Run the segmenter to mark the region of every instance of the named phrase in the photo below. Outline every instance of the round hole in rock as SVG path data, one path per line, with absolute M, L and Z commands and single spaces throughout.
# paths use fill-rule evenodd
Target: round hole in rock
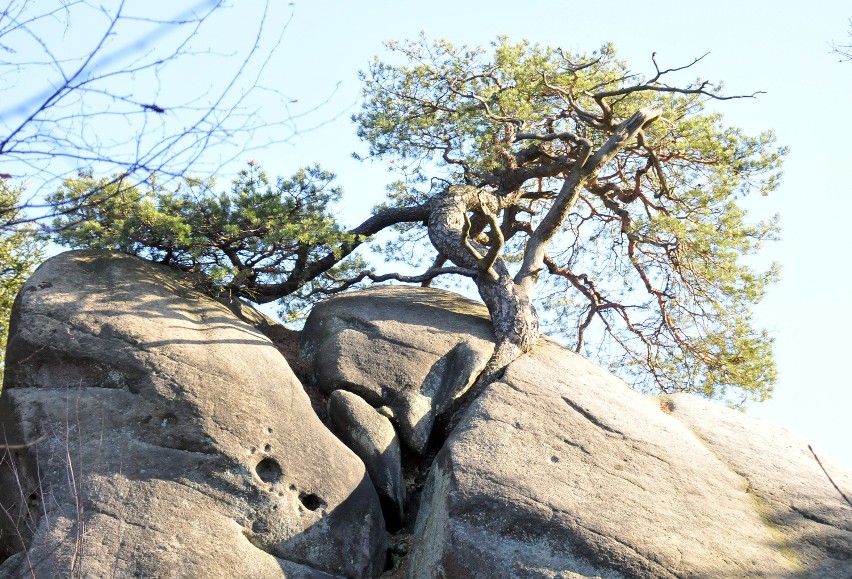
M 255 467 L 255 472 L 262 481 L 270 484 L 278 481 L 282 475 L 282 470 L 279 464 L 273 458 L 265 458 L 258 463 Z
M 325 504 L 321 497 L 313 493 L 302 493 L 298 496 L 300 501 L 304 507 L 311 511 L 315 511 L 325 506 Z
M 264 447 L 264 452 L 268 453 L 271 452 L 272 448 L 273 447 L 269 444 L 266 444 Z

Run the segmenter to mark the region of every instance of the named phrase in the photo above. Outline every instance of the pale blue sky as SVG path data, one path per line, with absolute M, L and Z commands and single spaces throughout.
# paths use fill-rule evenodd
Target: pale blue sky
M 268 118 L 281 115 L 283 103 L 295 114 L 324 102 L 323 106 L 280 130 L 284 137 L 294 128 L 300 131 L 288 141 L 243 155 L 260 161 L 269 173 L 287 175 L 299 166 L 316 162 L 337 173 L 346 193 L 339 215 L 345 223 L 354 225 L 368 215 L 370 207 L 381 200 L 385 184 L 393 179 L 380 164 L 360 164 L 351 158 L 352 151 L 364 151 L 348 118 L 356 110 L 359 87 L 357 72 L 383 51 L 382 41 L 416 36 L 423 30 L 429 37 L 444 37 L 457 44 L 484 44 L 501 34 L 578 51 L 590 51 L 611 40 L 634 71 L 648 71 L 653 51 L 662 67 L 677 66 L 710 52 L 691 74 L 725 82 L 727 93 L 767 92 L 756 99 L 719 103 L 728 122 L 754 133 L 773 128 L 782 144 L 790 146 L 782 186 L 772 197 L 751 199 L 748 206 L 755 218 L 781 213 L 784 240 L 766 249 L 765 257 L 782 263 L 782 278 L 759 308 L 759 321 L 775 335 L 780 377 L 773 400 L 750 408 L 750 413 L 783 425 L 852 467 L 852 379 L 846 365 L 850 343 L 852 285 L 846 240 L 852 208 L 852 191 L 844 171 L 852 162 L 848 142 L 852 129 L 852 62 L 840 63 L 829 51 L 829 41 L 846 42 L 852 8 L 847 1 L 793 2 L 768 1 L 696 3 L 665 1 L 643 3 L 615 0 L 605 3 L 557 1 L 390 1 L 298 0 L 290 6 L 276 2 L 275 19 L 292 17 L 278 53 L 266 70 L 263 83 L 290 98 L 260 101 Z M 246 1 L 222 14 L 212 41 L 224 54 L 251 40 L 255 3 Z M 225 72 L 202 57 L 193 66 L 179 69 L 160 81 L 175 94 L 211 84 L 211 77 Z M 157 0 L 137 4 L 152 17 L 167 18 L 198 2 Z

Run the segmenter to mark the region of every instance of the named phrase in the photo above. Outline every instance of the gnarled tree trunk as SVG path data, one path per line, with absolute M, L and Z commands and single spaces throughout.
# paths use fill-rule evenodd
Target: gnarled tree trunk
M 469 224 L 467 213 L 472 211 L 495 217 L 506 201 L 489 190 L 468 186 L 452 186 L 433 200 L 428 229 L 430 239 L 437 250 L 458 266 L 478 270 L 475 282 L 479 292 L 490 313 L 497 341 L 495 352 L 484 371 L 465 398 L 474 398 L 480 389 L 498 377 L 506 366 L 522 354 L 530 350 L 539 337 L 538 317 L 532 304 L 528 290 L 514 281 L 501 257 L 496 256 L 491 265 L 486 258 L 490 249 L 469 239 Z
M 643 128 L 654 122 L 662 112 L 658 106 L 650 106 L 639 111 L 618 126 L 603 145 L 596 151 L 586 150 L 584 155 L 576 159 L 564 179 L 563 184 L 552 205 L 528 240 L 520 270 L 514 278 L 510 275 L 502 257 L 502 237 L 497 220 L 498 212 L 517 203 L 521 193 L 518 189 L 498 194 L 490 189 L 467 186 L 451 186 L 432 200 L 428 224 L 430 240 L 439 252 L 458 266 L 476 270 L 475 282 L 482 298 L 490 312 L 497 342 L 495 351 L 484 371 L 450 411 L 457 415 L 491 382 L 499 378 L 506 366 L 522 354 L 530 350 L 539 337 L 538 317 L 530 299 L 543 266 L 547 247 L 568 215 L 586 183 L 594 178 L 622 147 L 637 138 Z M 486 217 L 492 226 L 490 246 L 486 247 L 469 238 L 470 226 L 467 212 L 476 212 Z

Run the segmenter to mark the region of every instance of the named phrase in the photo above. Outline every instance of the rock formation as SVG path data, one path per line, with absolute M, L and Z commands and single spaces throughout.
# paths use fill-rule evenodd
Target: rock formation
M 394 527 L 398 527 L 404 515 L 405 490 L 401 466 L 401 455 L 399 439 L 389 418 L 371 406 L 359 396 L 344 390 L 336 390 L 329 396 L 328 407 L 328 418 L 333 431 L 362 460 L 379 496 L 385 515 Z
M 308 317 L 303 333 L 303 357 L 314 363 L 317 385 L 326 394 L 341 388 L 354 392 L 375 406 L 387 405 L 394 413 L 401 438 L 408 446 L 421 453 L 425 451 L 436 417 L 470 386 L 484 368 L 494 349 L 493 334 L 485 306 L 450 293 L 421 288 L 384 286 L 357 293 L 346 294 L 319 304 Z
M 72 251 L 45 262 L 25 285 L 15 305 L 6 362 L 6 379 L 0 402 L 0 419 L 6 445 L 32 444 L 6 453 L 0 468 L 0 502 L 10 517 L 0 517 L 0 555 L 7 560 L 0 575 L 54 577 L 76 574 L 92 577 L 278 577 L 377 576 L 384 566 L 385 534 L 379 502 L 361 461 L 327 430 L 313 412 L 303 388 L 269 340 L 221 304 L 194 291 L 182 277 L 167 269 L 127 256 Z
M 177 273 L 128 257 L 74 251 L 49 260 L 27 283 L 15 308 L 5 388 L 0 396 L 0 419 L 8 445 L 0 465 L 0 502 L 11 516 L 0 524 L 0 576 L 28 576 L 32 565 L 43 575 L 116 575 L 274 577 L 378 577 L 386 567 L 386 577 L 547 577 L 660 578 L 700 577 L 852 577 L 852 508 L 845 497 L 852 491 L 852 471 L 779 427 L 692 396 L 645 397 L 594 364 L 548 340 L 510 365 L 502 379 L 489 385 L 447 434 L 447 409 L 469 388 L 494 349 L 485 307 L 445 291 L 405 287 L 382 287 L 336 297 L 317 306 L 305 324 L 299 367 L 314 405 L 354 455 L 322 425 L 288 366 L 256 326 L 271 334 L 272 323 L 246 308 L 238 313 L 196 292 Z M 380 503 L 392 532 L 386 540 Z
M 773 425 L 689 395 L 656 398 L 638 394 L 616 377 L 553 342 L 544 339 L 533 352 L 510 365 L 502 380 L 489 386 L 461 420 L 432 463 L 420 503 L 407 570 L 409 577 L 738 577 L 852 577 L 852 508 L 832 485 L 804 441 Z M 317 359 L 316 375 L 321 389 L 346 388 L 378 404 L 392 404 L 401 397 L 392 385 L 376 400 L 375 396 L 393 377 L 387 375 L 427 355 L 429 359 L 405 374 L 408 380 L 421 375 L 457 350 L 457 336 L 485 336 L 487 319 L 480 305 L 442 291 L 402 288 L 381 288 L 333 299 L 316 307 L 305 329 L 306 356 Z M 322 357 L 323 351 L 351 352 L 368 343 L 373 351 L 393 352 L 387 358 Z M 831 475 L 841 488 L 852 489 L 850 469 L 831 461 Z M 433 303 L 454 314 L 432 329 L 432 315 L 416 314 Z M 467 385 L 473 380 L 466 369 L 456 380 Z M 412 453 L 424 448 L 403 437 Z M 432 403 L 434 415 L 442 405 Z

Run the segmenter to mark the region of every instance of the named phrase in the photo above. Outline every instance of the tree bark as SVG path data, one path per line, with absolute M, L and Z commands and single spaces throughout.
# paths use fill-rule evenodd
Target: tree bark
M 532 294 L 539 275 L 544 267 L 544 259 L 548 245 L 564 222 L 586 183 L 595 178 L 601 169 L 625 146 L 637 138 L 641 131 L 659 118 L 663 110 L 657 106 L 650 106 L 640 110 L 618 126 L 602 146 L 581 163 L 576 164 L 565 179 L 557 197 L 545 216 L 528 241 L 522 265 L 514 280 Z
M 451 186 L 433 200 L 428 229 L 430 239 L 435 248 L 459 267 L 480 270 L 475 280 L 479 292 L 490 313 L 496 339 L 495 352 L 478 382 L 483 382 L 482 387 L 499 376 L 507 365 L 523 353 L 528 352 L 539 338 L 538 317 L 527 290 L 513 280 L 503 259 L 498 256 L 491 265 L 486 258 L 489 249 L 468 238 L 469 222 L 466 215 L 470 211 L 479 212 L 487 216 L 495 216 L 507 201 L 490 191 L 470 186 Z M 476 396 L 475 391 L 467 396 Z
M 557 198 L 528 242 L 522 266 L 513 280 L 498 249 L 493 246 L 499 236 L 492 234 L 492 248 L 487 248 L 468 238 L 470 223 L 467 214 L 471 211 L 485 215 L 495 228 L 497 213 L 517 202 L 517 194 L 498 195 L 489 189 L 466 186 L 452 186 L 433 199 L 428 224 L 429 237 L 436 249 L 458 266 L 480 271 L 475 279 L 478 290 L 490 313 L 496 338 L 496 349 L 486 367 L 468 391 L 463 394 L 441 419 L 444 434 L 452 430 L 468 405 L 492 382 L 500 378 L 508 365 L 522 354 L 530 351 L 540 336 L 537 314 L 531 300 L 539 274 L 543 268 L 546 249 L 576 201 L 582 189 L 621 148 L 636 138 L 643 128 L 656 120 L 661 114 L 661 108 L 651 106 L 639 111 L 616 128 L 608 140 L 594 154 L 588 149 L 583 159 L 578 159 L 566 177 Z

